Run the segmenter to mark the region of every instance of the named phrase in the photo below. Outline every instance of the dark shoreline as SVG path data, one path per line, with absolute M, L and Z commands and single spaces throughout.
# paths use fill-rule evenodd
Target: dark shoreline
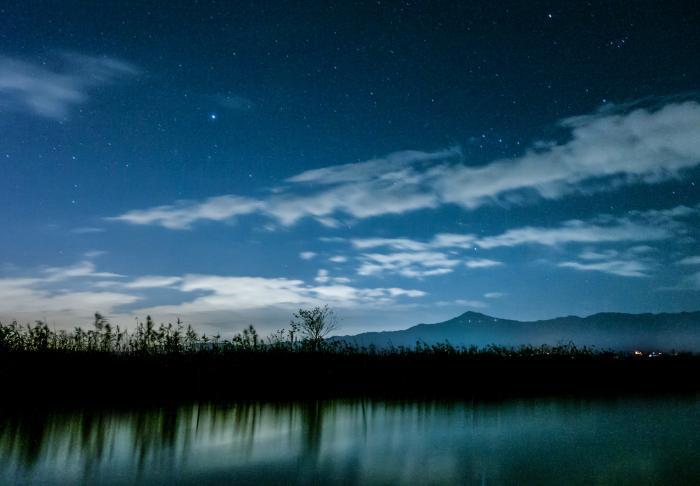
M 214 400 L 305 400 L 366 397 L 375 398 L 420 399 L 503 398 L 519 396 L 595 395 L 693 393 L 700 391 L 700 355 L 684 355 L 647 358 L 615 355 L 567 356 L 477 356 L 461 354 L 432 354 L 410 353 L 383 354 L 316 352 L 238 352 L 227 353 L 204 352 L 167 355 L 144 355 L 101 353 L 41 352 L 20 352 L 0 353 L 0 377 L 5 389 L 3 405 L 78 405 L 167 403 L 173 401 Z

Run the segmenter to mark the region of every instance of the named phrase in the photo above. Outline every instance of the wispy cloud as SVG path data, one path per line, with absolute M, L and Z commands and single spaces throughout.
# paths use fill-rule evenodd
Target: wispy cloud
M 143 316 L 149 313 L 158 319 L 173 320 L 179 317 L 195 322 L 211 322 L 210 316 L 216 315 L 216 321 L 238 325 L 249 324 L 253 315 L 263 321 L 258 323 L 264 329 L 283 324 L 294 307 L 327 303 L 341 309 L 353 311 L 378 305 L 387 310 L 428 294 L 421 290 L 391 286 L 383 287 L 362 287 L 350 285 L 349 278 L 332 276 L 327 270 L 320 270 L 312 283 L 297 279 L 195 274 L 180 275 L 151 275 L 131 277 L 97 270 L 93 262 L 84 261 L 65 267 L 51 267 L 32 272 L 26 277 L 0 278 L 0 321 L 46 319 L 67 327 L 89 324 L 92 314 L 97 311 L 107 314 L 116 323 L 127 326 L 133 325 L 133 315 Z M 155 290 L 168 290 L 172 304 L 135 307 L 139 302 L 148 302 L 153 298 Z M 275 323 L 266 321 L 275 315 Z
M 47 283 L 51 284 L 57 281 L 43 278 L 0 278 L 0 319 L 25 319 L 30 320 L 44 318 L 57 319 L 69 326 L 75 325 L 88 319 L 96 311 L 112 314 L 120 306 L 136 303 L 141 297 L 120 292 L 95 291 L 88 288 L 80 290 L 68 290 L 64 288 L 55 286 L 47 287 Z
M 254 213 L 267 216 L 286 226 L 308 217 L 328 226 L 338 225 L 338 218 L 361 219 L 389 214 L 398 214 L 450 204 L 470 209 L 494 202 L 524 203 L 526 194 L 555 200 L 573 192 L 588 193 L 613 189 L 636 183 L 652 184 L 682 176 L 684 170 L 700 165 L 700 104 L 694 101 L 679 103 L 670 103 L 658 109 L 639 109 L 623 113 L 605 113 L 562 120 L 559 124 L 570 133 L 568 141 L 561 143 L 537 143 L 521 157 L 495 160 L 480 166 L 468 165 L 458 147 L 434 152 L 406 151 L 362 162 L 320 168 L 303 172 L 288 179 L 268 197 L 253 199 L 230 195 L 199 201 L 192 201 L 127 212 L 112 219 L 135 224 L 154 224 L 173 229 L 188 229 L 196 222 L 208 220 L 221 221 L 240 215 Z
M 78 234 L 90 234 L 101 233 L 105 231 L 105 229 L 104 228 L 94 227 L 80 227 L 70 230 L 71 233 Z
M 565 222 L 559 227 L 554 228 L 532 227 L 526 227 L 509 230 L 499 235 L 479 239 L 474 243 L 480 247 L 486 249 L 501 247 L 509 247 L 527 244 L 534 244 L 552 246 L 570 243 L 592 243 L 630 241 L 652 241 L 665 239 L 670 237 L 671 233 L 664 228 L 635 223 L 624 218 L 616 221 L 612 224 L 604 225 L 589 221 L 573 220 Z
M 559 263 L 558 266 L 571 268 L 583 271 L 596 271 L 624 277 L 648 277 L 649 267 L 642 262 L 630 260 L 608 260 L 610 261 L 588 262 L 582 262 L 568 261 Z
M 326 271 L 320 271 L 316 278 L 317 285 L 310 285 L 301 280 L 281 278 L 240 277 L 205 275 L 184 275 L 178 287 L 181 292 L 203 294 L 193 299 L 179 304 L 151 307 L 140 311 L 166 316 L 193 315 L 211 312 L 229 311 L 238 313 L 245 310 L 281 307 L 291 308 L 295 306 L 325 303 L 341 308 L 351 308 L 359 305 L 390 304 L 398 298 L 417 298 L 426 295 L 424 291 L 392 287 L 386 288 L 361 288 L 334 282 Z
M 679 206 L 667 210 L 631 211 L 624 216 L 601 215 L 587 220 L 566 220 L 555 227 L 528 226 L 511 229 L 499 234 L 488 236 L 479 236 L 472 234 L 441 233 L 426 241 L 422 241 L 405 238 L 355 238 L 350 241 L 353 247 L 360 250 L 376 248 L 388 248 L 399 251 L 412 251 L 417 252 L 453 248 L 470 249 L 474 248 L 491 249 L 524 245 L 535 245 L 554 246 L 570 244 L 610 243 L 621 242 L 643 242 L 664 240 L 683 233 L 684 225 L 679 219 L 700 214 L 700 207 Z M 635 251 L 641 253 L 651 248 L 645 245 L 636 245 Z
M 696 255 L 698 256 L 689 256 L 682 259 L 678 262 L 679 264 L 684 265 L 700 265 L 700 255 Z
M 52 57 L 50 62 L 36 63 L 0 56 L 0 112 L 24 112 L 47 118 L 62 119 L 67 117 L 72 107 L 86 102 L 91 89 L 110 83 L 122 78 L 132 77 L 140 72 L 135 66 L 125 61 L 105 56 L 88 56 L 71 52 L 65 52 Z
M 234 196 L 219 196 L 210 198 L 202 202 L 196 203 L 185 201 L 180 201 L 172 205 L 165 205 L 143 210 L 135 210 L 110 219 L 140 225 L 155 224 L 170 229 L 188 229 L 195 222 L 204 220 L 213 221 L 224 221 L 229 220 L 237 216 L 254 213 L 264 208 L 264 204 L 260 201 Z
M 432 248 L 439 248 L 455 246 L 451 244 L 443 244 L 435 242 L 423 242 L 406 238 L 356 238 L 351 240 L 352 245 L 358 249 L 368 249 L 380 247 L 387 247 L 399 251 L 423 251 Z M 471 243 L 475 238 L 471 235 L 459 235 L 468 238 Z
M 501 292 L 489 292 L 484 294 L 484 297 L 488 299 L 497 299 L 505 296 L 508 294 Z
M 465 261 L 465 265 L 469 268 L 488 268 L 503 265 L 503 262 L 498 261 L 490 259 L 482 258 L 470 258 Z
M 45 280 L 50 281 L 60 281 L 75 278 L 116 278 L 123 277 L 123 275 L 109 272 L 100 272 L 96 271 L 96 266 L 92 261 L 86 260 L 70 266 L 60 267 L 50 267 L 43 270 Z
M 357 273 L 365 276 L 394 273 L 407 277 L 421 277 L 446 274 L 452 272 L 460 261 L 470 269 L 495 267 L 504 264 L 500 261 L 485 257 L 473 258 L 474 249 L 491 250 L 527 245 L 551 246 L 625 244 L 666 240 L 686 236 L 690 227 L 687 219 L 700 215 L 700 207 L 677 206 L 668 209 L 626 212 L 624 216 L 602 214 L 588 220 L 569 220 L 552 227 L 529 226 L 511 229 L 496 235 L 479 236 L 472 234 L 441 233 L 428 240 L 423 241 L 406 238 L 356 238 L 349 240 L 352 247 L 363 252 L 367 250 L 384 250 L 388 253 L 361 253 L 357 258 L 362 262 Z M 657 266 L 653 247 L 645 244 L 636 244 L 623 250 L 588 248 L 578 254 L 578 261 L 563 261 L 559 266 L 580 270 L 604 272 L 620 276 L 644 276 Z M 682 263 L 694 263 L 694 258 L 688 258 Z
M 162 288 L 172 287 L 181 282 L 183 278 L 168 276 L 142 276 L 144 277 L 139 277 L 125 284 L 124 283 L 124 288 L 133 289 L 139 289 Z
M 583 271 L 595 271 L 623 277 L 647 277 L 657 267 L 659 263 L 653 254 L 653 248 L 642 246 L 634 246 L 629 248 L 618 250 L 612 249 L 596 250 L 588 249 L 582 252 L 578 256 L 578 261 L 567 261 L 559 263 L 558 266 Z
M 357 271 L 359 275 L 365 276 L 380 275 L 386 273 L 392 273 L 407 277 L 422 277 L 442 275 L 452 272 L 455 266 L 459 265 L 460 260 L 453 258 L 442 252 L 423 252 L 401 252 L 385 254 L 375 253 L 365 253 L 360 257 L 362 262 Z
M 249 99 L 243 96 L 231 94 L 219 94 L 211 97 L 214 102 L 218 107 L 238 112 L 242 112 L 250 110 L 254 107 L 254 103 Z
M 330 278 L 328 270 L 324 269 L 319 269 L 317 273 L 317 275 L 314 280 L 318 283 L 326 283 L 330 281 Z
M 455 306 L 472 308 L 483 309 L 489 306 L 487 303 L 479 300 L 461 299 L 458 299 L 450 301 L 437 301 L 434 305 L 441 307 L 448 307 Z

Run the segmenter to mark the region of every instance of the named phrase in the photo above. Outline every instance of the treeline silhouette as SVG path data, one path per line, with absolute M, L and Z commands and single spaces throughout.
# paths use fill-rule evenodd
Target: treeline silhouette
M 428 345 L 418 342 L 414 347 L 360 348 L 339 340 L 327 341 L 326 336 L 335 328 L 335 315 L 327 306 L 297 311 L 288 327 L 262 338 L 252 325 L 230 338 L 201 334 L 181 322 L 156 325 L 150 316 L 130 331 L 111 325 L 104 316 L 96 313 L 92 329 L 53 330 L 43 321 L 32 325 L 0 324 L 0 379 L 4 385 L 6 403 L 25 403 L 32 400 L 71 402 L 193 399 L 316 398 L 347 396 L 460 396 L 559 393 L 592 393 L 694 391 L 699 389 L 700 356 L 689 353 L 647 354 L 639 355 L 581 347 L 571 343 L 558 346 L 524 346 L 513 348 L 493 345 L 485 347 L 456 347 L 447 343 Z
M 219 334 L 211 336 L 197 333 L 191 325 L 185 325 L 179 319 L 174 323 L 156 325 L 150 315 L 143 321 L 139 321 L 132 332 L 113 325 L 100 313 L 94 313 L 93 328 L 86 330 L 77 326 L 73 331 L 63 330 L 52 330 L 45 321 L 22 325 L 15 321 L 9 324 L 0 323 L 0 352 L 72 352 L 163 355 L 199 352 L 266 351 L 316 351 L 341 348 L 325 343 L 324 339 L 335 327 L 336 318 L 333 310 L 327 306 L 318 306 L 311 309 L 301 309 L 294 314 L 288 328 L 278 330 L 263 339 L 252 325 L 228 339 L 223 339 Z
M 180 321 L 156 326 L 149 315 L 144 322 L 138 322 L 136 328 L 131 332 L 118 326 L 113 326 L 100 314 L 96 312 L 93 329 L 86 330 L 77 326 L 73 331 L 53 330 L 43 321 L 22 325 L 16 322 L 9 324 L 0 323 L 0 352 L 106 353 L 134 355 L 211 354 L 238 352 L 314 352 L 339 354 L 404 355 L 441 355 L 518 357 L 549 356 L 589 357 L 602 355 L 624 357 L 625 353 L 601 351 L 586 347 L 579 348 L 573 342 L 556 346 L 534 346 L 526 345 L 516 348 L 494 345 L 484 347 L 470 346 L 454 346 L 447 342 L 430 345 L 417 341 L 414 347 L 361 347 L 342 341 L 329 342 L 317 335 L 309 337 L 296 326 L 276 331 L 263 338 L 252 325 L 227 340 L 218 335 L 198 334 L 191 325 L 185 325 Z

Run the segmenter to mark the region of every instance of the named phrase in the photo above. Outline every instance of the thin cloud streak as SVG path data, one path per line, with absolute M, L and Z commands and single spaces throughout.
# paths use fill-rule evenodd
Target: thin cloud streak
M 476 247 L 487 250 L 506 247 L 513 247 L 528 244 L 532 245 L 555 246 L 571 244 L 660 241 L 673 237 L 676 230 L 682 230 L 682 226 L 677 220 L 681 218 L 700 214 L 700 208 L 690 208 L 683 205 L 664 211 L 631 212 L 629 217 L 617 217 L 609 215 L 601 215 L 589 220 L 572 220 L 566 221 L 555 227 L 547 227 L 527 226 L 508 230 L 500 234 L 480 237 L 472 234 L 439 233 L 427 241 L 420 241 L 407 238 L 356 238 L 349 241 L 353 247 L 360 250 L 385 247 L 393 250 L 417 252 L 451 248 L 472 249 Z
M 219 196 L 201 201 L 182 201 L 175 204 L 130 211 L 109 219 L 140 225 L 152 224 L 171 229 L 190 229 L 198 221 L 221 221 L 248 214 L 257 214 L 271 218 L 281 225 L 290 226 L 307 217 L 331 228 L 339 224 L 338 218 L 360 219 L 434 208 L 448 204 L 472 209 L 491 203 L 524 203 L 523 195 L 535 195 L 545 199 L 558 199 L 574 192 L 587 193 L 612 190 L 628 184 L 653 184 L 683 176 L 683 171 L 700 165 L 700 105 L 693 100 L 680 103 L 670 103 L 656 110 L 639 109 L 626 113 L 610 113 L 566 119 L 559 124 L 570 131 L 569 141 L 562 143 L 537 143 L 521 157 L 496 160 L 481 166 L 467 166 L 458 147 L 434 152 L 406 151 L 367 161 L 308 170 L 289 178 L 267 198 L 255 199 L 232 195 Z
M 558 264 L 559 267 L 564 267 L 584 271 L 596 271 L 624 277 L 647 277 L 650 268 L 642 262 L 634 261 L 612 260 L 592 263 L 585 263 L 570 261 L 563 262 Z
M 87 102 L 89 91 L 93 88 L 111 83 L 119 79 L 132 77 L 140 73 L 137 67 L 125 61 L 105 56 L 88 56 L 72 52 L 64 52 L 55 57 L 59 68 L 51 69 L 44 65 L 6 57 L 0 57 L 0 112 L 23 112 L 50 119 L 61 120 L 67 118 L 72 107 Z
M 696 256 L 691 256 L 681 259 L 678 263 L 682 265 L 700 265 L 700 255 Z
M 429 240 L 421 241 L 404 238 L 355 238 L 348 241 L 354 249 L 364 252 L 357 257 L 361 262 L 357 272 L 365 276 L 393 273 L 408 277 L 420 277 L 443 275 L 452 272 L 461 258 L 460 254 L 465 255 L 464 266 L 472 269 L 498 267 L 504 262 L 488 258 L 476 258 L 465 256 L 478 249 L 491 250 L 528 245 L 559 247 L 570 245 L 613 244 L 653 242 L 686 236 L 690 227 L 687 220 L 700 214 L 700 207 L 677 206 L 669 209 L 641 211 L 628 211 L 625 216 L 599 215 L 589 220 L 568 220 L 555 227 L 541 227 L 529 226 L 511 229 L 499 234 L 488 236 L 478 236 L 471 234 L 439 233 Z M 654 255 L 655 249 L 648 245 L 637 244 L 624 250 L 587 248 L 578 255 L 579 261 L 567 261 L 559 263 L 558 267 L 569 268 L 584 271 L 597 271 L 619 276 L 632 277 L 647 276 L 657 265 Z M 677 262 L 681 264 L 694 264 L 697 260 L 693 257 Z M 386 249 L 387 253 L 365 253 L 372 249 Z

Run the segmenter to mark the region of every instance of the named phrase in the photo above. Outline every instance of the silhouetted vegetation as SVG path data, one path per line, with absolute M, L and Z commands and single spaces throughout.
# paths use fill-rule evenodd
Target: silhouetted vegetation
M 290 324 L 291 329 L 296 329 L 300 330 L 310 348 L 314 350 L 318 350 L 322 347 L 324 339 L 329 333 L 336 329 L 336 324 L 337 320 L 333 310 L 326 306 L 309 309 L 301 309 L 293 315 L 293 318 Z
M 37 397 L 62 400 L 109 399 L 227 398 L 352 396 L 360 394 L 389 395 L 423 394 L 454 395 L 597 391 L 620 391 L 697 390 L 700 367 L 700 356 L 688 353 L 622 353 L 579 347 L 572 343 L 555 346 L 524 346 L 513 348 L 493 345 L 485 347 L 456 347 L 446 343 L 429 345 L 418 342 L 414 347 L 360 348 L 341 341 L 329 341 L 324 339 L 335 327 L 335 315 L 327 306 L 296 312 L 290 326 L 262 338 L 252 325 L 230 338 L 201 334 L 179 320 L 174 324 L 156 324 L 150 316 L 129 331 L 113 325 L 102 315 L 95 314 L 92 329 L 53 330 L 43 321 L 32 325 L 0 324 L 0 377 L 14 399 Z

